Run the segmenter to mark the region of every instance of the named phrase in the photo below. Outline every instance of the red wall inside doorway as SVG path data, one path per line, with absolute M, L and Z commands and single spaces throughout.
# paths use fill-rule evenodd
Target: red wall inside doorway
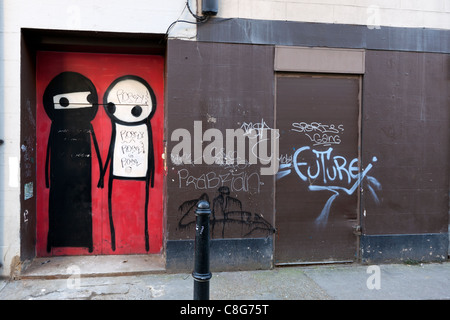
M 36 130 L 37 150 L 37 237 L 36 250 L 37 256 L 62 255 L 159 253 L 162 249 L 163 221 L 163 182 L 164 170 L 162 157 L 163 151 L 164 113 L 164 60 L 163 56 L 48 52 L 37 52 L 37 125 Z M 97 91 L 99 107 L 92 124 L 98 143 L 102 160 L 104 166 L 110 145 L 112 128 L 110 119 L 103 108 L 103 97 L 107 89 L 114 80 L 125 75 L 137 76 L 145 80 L 153 90 L 157 100 L 156 111 L 151 122 L 155 166 L 154 187 L 149 190 L 148 223 L 150 250 L 146 251 L 144 238 L 145 181 L 125 180 L 115 180 L 112 198 L 116 243 L 116 251 L 112 250 L 109 218 L 108 213 L 108 186 L 109 166 L 106 172 L 104 189 L 96 187 L 100 176 L 96 153 L 92 142 L 92 227 L 93 249 L 91 253 L 85 247 L 52 247 L 51 252 L 47 252 L 47 237 L 49 226 L 49 190 L 45 184 L 45 166 L 47 146 L 50 132 L 51 122 L 44 109 L 43 102 L 43 94 L 50 81 L 65 70 L 79 73 L 91 80 Z

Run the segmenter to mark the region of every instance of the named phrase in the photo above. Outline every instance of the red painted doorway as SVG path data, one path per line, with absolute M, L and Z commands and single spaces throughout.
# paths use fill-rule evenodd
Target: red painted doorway
M 37 138 L 37 235 L 36 250 L 37 256 L 160 253 L 162 249 L 163 221 L 163 167 L 164 89 L 164 60 L 163 56 L 54 52 L 37 52 L 36 76 L 37 88 Z

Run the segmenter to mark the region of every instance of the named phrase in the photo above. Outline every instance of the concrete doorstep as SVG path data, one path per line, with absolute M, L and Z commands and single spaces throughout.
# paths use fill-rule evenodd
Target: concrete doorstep
M 165 263 L 163 255 L 100 255 L 96 256 L 62 256 L 38 258 L 34 259 L 30 265 L 20 274 L 19 279 L 65 279 L 74 274 L 78 274 L 82 277 L 99 277 L 152 274 L 165 272 Z

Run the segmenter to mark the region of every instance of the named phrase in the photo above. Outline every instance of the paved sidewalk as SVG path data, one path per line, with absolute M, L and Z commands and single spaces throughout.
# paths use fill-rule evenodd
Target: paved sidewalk
M 388 264 L 380 265 L 372 271 L 365 265 L 354 264 L 344 265 L 326 265 L 276 268 L 272 270 L 229 272 L 215 272 L 210 282 L 210 300 L 335 300 L 344 299 L 349 300 L 396 299 L 407 300 L 450 299 L 450 262 L 411 265 L 401 264 Z M 89 276 L 78 277 L 76 273 L 67 278 L 51 279 L 44 279 L 37 277 L 26 279 L 0 282 L 0 300 L 58 300 L 62 299 L 91 300 L 193 300 L 193 278 L 189 273 L 173 274 L 160 272 L 155 274 L 144 274 L 113 276 Z

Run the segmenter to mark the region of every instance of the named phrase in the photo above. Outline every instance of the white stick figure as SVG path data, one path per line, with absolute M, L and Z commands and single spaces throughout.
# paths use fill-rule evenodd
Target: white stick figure
M 156 98 L 154 92 L 145 80 L 137 76 L 127 75 L 117 79 L 110 85 L 105 94 L 103 101 L 105 110 L 112 122 L 112 131 L 111 140 L 107 157 L 98 186 L 103 188 L 103 181 L 106 170 L 110 162 L 108 186 L 108 202 L 111 236 L 111 246 L 115 252 L 115 235 L 112 211 L 112 192 L 114 179 L 146 181 L 145 216 L 145 241 L 146 251 L 149 251 L 148 216 L 149 188 L 154 186 L 154 171 L 155 171 L 151 124 L 150 120 L 156 109 Z

